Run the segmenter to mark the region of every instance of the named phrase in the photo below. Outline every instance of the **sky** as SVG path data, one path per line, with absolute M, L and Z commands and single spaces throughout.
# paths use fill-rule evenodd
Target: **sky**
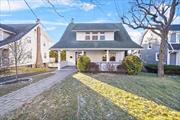
M 52 39 L 53 43 L 55 43 L 60 40 L 60 39 L 68 24 L 71 22 L 72 18 L 74 19 L 74 23 L 86 23 L 84 22 L 93 23 L 97 23 L 106 22 L 111 23 L 116 22 L 121 22 L 120 18 L 118 17 L 120 16 L 126 13 L 126 12 L 130 7 L 129 0 L 116 0 L 116 1 L 119 6 L 118 13 L 115 6 L 114 0 L 50 0 L 56 9 L 58 13 L 59 14 L 56 13 L 50 4 L 46 0 L 0 0 L 0 23 L 5 23 L 9 24 L 16 23 L 35 23 L 36 19 L 36 18 L 32 13 L 25 3 L 25 1 L 28 1 L 27 2 L 33 10 L 36 15 L 40 19 L 45 31 L 47 31 L 50 38 Z M 126 29 L 132 39 L 133 40 L 138 43 L 139 42 L 143 32 L 142 30 L 134 30 L 126 26 L 125 27 Z M 175 19 L 174 23 L 180 23 L 180 17 L 177 17 L 177 19 Z

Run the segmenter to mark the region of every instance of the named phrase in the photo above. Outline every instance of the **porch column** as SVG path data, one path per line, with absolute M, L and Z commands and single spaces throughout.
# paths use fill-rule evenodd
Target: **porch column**
M 84 55 L 84 51 L 82 51 L 82 55 Z
M 62 69 L 61 68 L 61 52 L 62 51 L 58 50 L 58 70 Z
M 107 62 L 109 62 L 109 50 L 106 51 L 106 58 L 107 56 L 106 61 Z

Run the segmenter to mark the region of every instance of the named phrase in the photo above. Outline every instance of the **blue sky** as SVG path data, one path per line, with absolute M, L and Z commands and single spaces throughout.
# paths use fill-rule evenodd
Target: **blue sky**
M 57 9 L 58 13 L 65 17 L 64 18 L 57 15 L 52 8 L 46 1 L 47 0 L 26 0 L 41 21 L 41 22 L 45 27 L 50 37 L 53 41 L 54 43 L 58 41 L 62 35 L 66 27 L 71 20 L 71 18 L 74 18 L 74 22 L 97 22 L 95 23 L 102 22 L 120 22 L 113 0 L 51 0 L 51 1 Z M 23 0 L 0 0 L 0 22 L 3 23 L 33 23 L 37 20 L 28 8 Z M 119 14 L 121 15 L 127 11 L 130 6 L 129 5 L 129 0 L 115 0 L 118 2 L 119 8 Z M 137 42 L 139 39 L 142 33 L 142 31 L 136 30 L 134 30 L 125 26 L 132 39 Z M 96 3 L 94 3 L 90 1 L 94 1 Z

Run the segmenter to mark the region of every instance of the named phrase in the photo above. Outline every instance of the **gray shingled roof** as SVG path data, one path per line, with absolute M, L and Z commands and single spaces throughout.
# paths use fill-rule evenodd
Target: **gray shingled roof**
M 175 31 L 180 31 L 180 24 L 174 24 L 170 26 L 170 30 Z
M 0 24 L 0 28 L 10 31 L 16 34 L 12 34 L 7 38 L 1 41 L 0 42 L 0 46 L 2 46 L 18 40 L 20 39 L 31 30 L 38 24 Z
M 173 47 L 173 50 L 180 50 L 180 44 L 171 44 L 171 46 L 170 45 L 168 45 L 169 50 L 172 50 L 172 47 Z M 172 47 L 171 46 L 172 46 Z
M 76 24 L 75 24 L 72 30 L 77 31 L 89 31 L 93 30 L 97 31 L 102 30 L 112 31 L 116 31 L 119 30 L 118 26 L 116 24 L 108 23 L 90 23 L 92 24 L 86 23 L 78 23 Z
M 63 35 L 59 41 L 50 49 L 68 48 L 119 48 L 117 49 L 124 48 L 143 48 L 137 44 L 131 40 L 131 39 L 127 32 L 124 28 L 122 24 L 118 23 L 85 23 L 87 24 L 81 23 L 76 24 L 74 23 L 70 23 L 67 27 Z M 86 26 L 88 30 L 95 30 L 96 28 L 99 29 L 107 29 L 112 30 L 117 29 L 119 30 L 115 32 L 115 40 L 113 41 L 76 41 L 76 35 L 74 30 L 81 30 L 82 27 L 82 30 L 86 30 Z

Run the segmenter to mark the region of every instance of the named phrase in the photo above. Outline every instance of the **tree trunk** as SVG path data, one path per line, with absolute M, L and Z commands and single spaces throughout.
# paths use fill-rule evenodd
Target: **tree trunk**
M 165 55 L 165 52 L 167 44 L 166 45 L 167 38 L 167 34 L 162 34 L 160 47 L 159 54 L 158 70 L 158 77 L 163 77 L 164 75 L 164 64 L 165 60 L 164 62 Z

